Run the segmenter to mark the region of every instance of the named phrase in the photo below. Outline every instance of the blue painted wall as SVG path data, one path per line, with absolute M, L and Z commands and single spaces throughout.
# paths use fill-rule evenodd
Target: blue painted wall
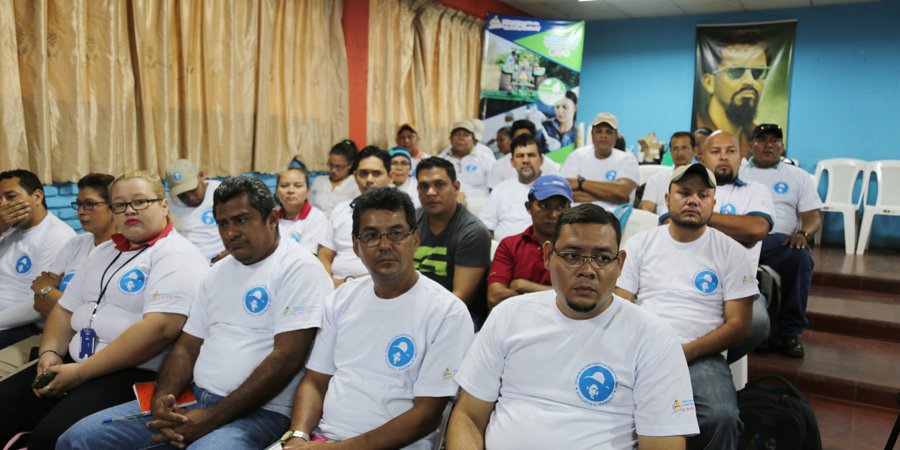
M 644 19 L 589 22 L 587 26 L 578 121 L 588 122 L 597 112 L 610 111 L 616 114 L 629 146 L 635 146 L 638 138 L 653 131 L 661 141 L 676 131 L 689 129 L 691 116 L 696 25 L 707 23 L 732 23 L 792 19 L 798 20 L 794 51 L 788 134 L 788 154 L 800 160 L 802 167 L 812 172 L 820 158 L 851 157 L 867 160 L 900 159 L 900 138 L 895 137 L 900 127 L 900 0 L 886 0 L 876 2 L 801 9 L 787 9 L 748 13 L 713 14 Z M 877 220 L 871 247 L 900 249 L 900 217 Z M 839 216 L 827 214 L 824 239 L 827 244 L 839 244 L 843 238 L 843 227 Z

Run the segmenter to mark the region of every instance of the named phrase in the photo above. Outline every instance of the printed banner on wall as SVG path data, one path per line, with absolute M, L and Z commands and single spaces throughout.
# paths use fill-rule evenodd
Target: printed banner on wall
M 511 125 L 514 120 L 525 119 L 533 122 L 548 157 L 560 162 L 583 140 L 583 126 L 577 126 L 577 115 L 584 34 L 584 22 L 559 21 L 489 14 L 486 18 L 479 113 L 484 123 L 484 135 L 488 145 L 496 146 L 494 140 L 497 130 Z
M 698 25 L 695 54 L 695 81 L 691 129 L 703 127 L 713 130 L 722 129 L 734 134 L 745 157 L 749 155 L 753 129 L 759 123 L 773 123 L 783 127 L 787 141 L 787 125 L 792 59 L 796 20 L 776 22 L 721 25 Z

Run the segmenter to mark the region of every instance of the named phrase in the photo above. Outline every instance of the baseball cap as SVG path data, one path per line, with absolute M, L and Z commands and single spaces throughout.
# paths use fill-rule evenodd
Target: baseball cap
M 451 133 L 456 130 L 461 129 L 465 130 L 469 132 L 474 136 L 476 135 L 475 127 L 471 122 L 467 120 L 462 120 L 464 121 L 459 121 L 453 124 L 451 131 Z
M 780 126 L 773 124 L 760 124 L 754 129 L 753 134 L 753 139 L 758 138 L 766 134 L 771 134 L 779 139 L 783 139 L 783 132 Z
M 166 170 L 166 179 L 169 186 L 170 197 L 176 197 L 185 192 L 191 191 L 197 187 L 199 182 L 198 177 L 199 171 L 196 165 L 185 159 L 179 159 L 170 165 Z
M 574 202 L 573 195 L 570 183 L 564 178 L 558 175 L 543 175 L 536 179 L 529 190 L 529 196 L 533 195 L 538 200 L 544 200 L 553 196 L 563 196 L 570 202 Z
M 416 129 L 410 124 L 409 123 L 405 123 L 399 127 L 396 134 L 399 136 L 400 133 L 406 130 L 410 131 L 414 134 L 418 134 Z
M 611 127 L 616 130 L 618 130 L 618 122 L 616 116 L 610 113 L 606 112 L 602 112 L 596 115 L 591 125 L 592 127 L 604 123 L 608 124 Z
M 391 148 L 388 152 L 391 158 L 398 156 L 402 156 L 407 158 L 410 162 L 412 158 L 409 152 L 404 147 L 398 146 L 394 146 L 396 147 Z
M 674 169 L 670 180 L 670 184 L 679 181 L 689 174 L 696 174 L 701 176 L 709 187 L 716 189 L 716 180 L 713 173 L 701 163 L 692 163 L 694 164 L 680 166 Z

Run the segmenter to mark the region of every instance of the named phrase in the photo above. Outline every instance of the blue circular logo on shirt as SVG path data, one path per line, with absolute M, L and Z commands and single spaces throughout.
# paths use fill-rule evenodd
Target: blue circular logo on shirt
M 182 179 L 182 175 L 181 173 L 176 171 L 177 172 L 174 172 L 172 177 L 174 181 L 179 181 Z
M 135 268 L 123 274 L 118 283 L 119 289 L 126 294 L 133 294 L 142 291 L 144 287 L 146 279 L 146 275 L 139 269 Z
M 32 261 L 28 255 L 22 255 L 17 261 L 15 267 L 16 272 L 20 275 L 24 275 L 28 273 L 31 269 L 32 265 Z
M 474 164 L 469 164 L 465 166 L 465 171 L 468 172 L 474 172 L 478 171 L 478 166 Z
M 790 188 L 788 184 L 784 182 L 779 182 L 775 184 L 774 183 L 773 189 L 775 193 L 780 194 L 785 194 L 789 192 Z
M 611 182 L 616 180 L 617 175 L 617 171 L 615 170 L 610 170 L 605 173 L 605 178 L 606 180 Z
M 215 220 L 212 209 L 207 209 L 209 210 L 204 211 L 202 215 L 201 219 L 204 224 L 210 225 L 215 223 Z
M 247 291 L 244 297 L 244 304 L 246 311 L 253 315 L 258 315 L 266 311 L 269 305 L 269 296 L 265 287 L 259 286 Z
M 711 270 L 703 270 L 694 275 L 693 283 L 696 289 L 701 293 L 708 294 L 715 292 L 719 285 L 718 275 Z
M 69 272 L 64 275 L 59 284 L 58 289 L 59 291 L 64 292 L 70 282 L 74 276 L 75 272 Z
M 736 208 L 734 204 L 730 203 L 725 203 L 720 209 L 720 213 L 723 214 L 735 214 L 736 212 Z
M 401 370 L 408 368 L 414 360 L 416 355 L 416 349 L 414 341 L 409 335 L 400 335 L 392 339 L 389 344 L 386 351 L 386 360 L 390 368 Z
M 576 382 L 577 392 L 581 400 L 590 406 L 596 406 L 604 404 L 611 400 L 614 396 L 617 385 L 617 379 L 614 371 L 603 363 L 592 363 L 582 369 L 579 373 Z
M 290 238 L 294 241 L 299 244 L 301 243 L 300 235 L 294 232 L 290 234 Z

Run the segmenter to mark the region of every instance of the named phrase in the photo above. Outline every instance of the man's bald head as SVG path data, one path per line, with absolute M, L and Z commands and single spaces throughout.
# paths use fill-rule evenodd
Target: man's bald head
M 703 145 L 700 157 L 701 162 L 716 175 L 717 184 L 722 185 L 733 182 L 737 177 L 741 161 L 741 155 L 737 141 L 731 133 L 721 130 L 717 130 L 711 134 L 706 140 Z

